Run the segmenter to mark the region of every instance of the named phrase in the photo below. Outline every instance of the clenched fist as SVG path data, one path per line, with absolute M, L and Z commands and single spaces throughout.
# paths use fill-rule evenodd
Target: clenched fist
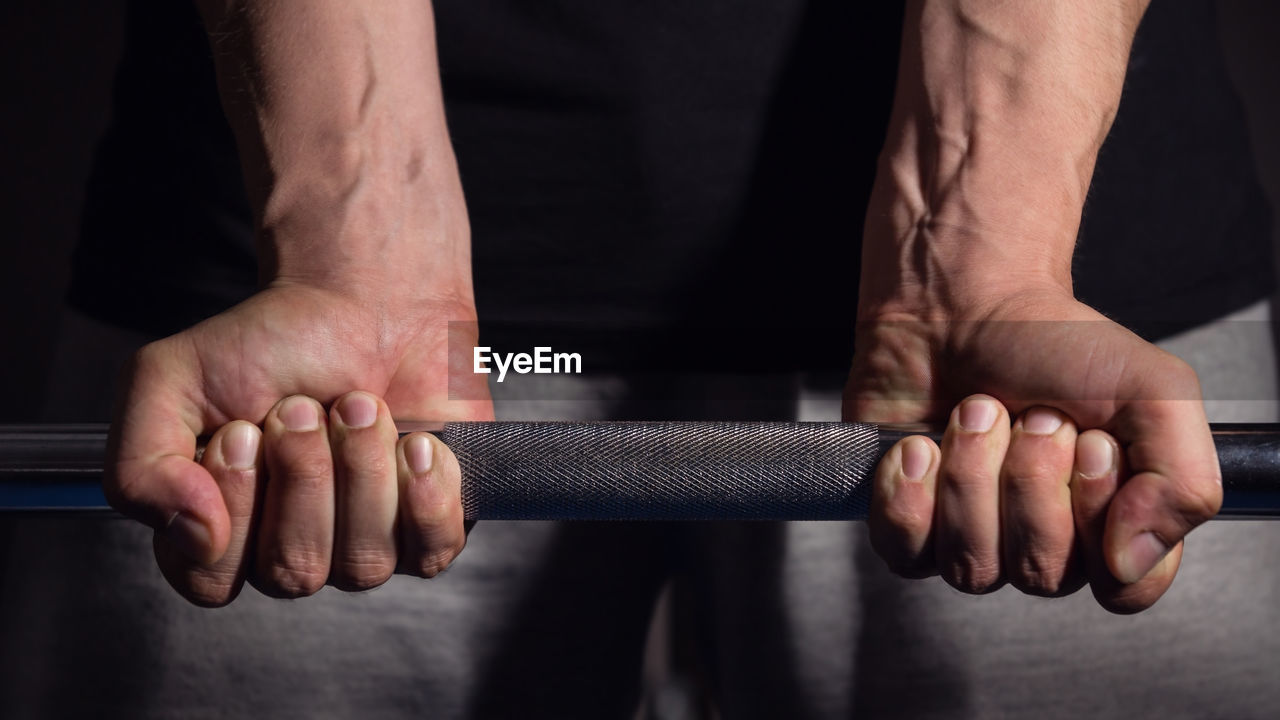
M 270 596 L 308 596 L 327 583 L 352 591 L 382 584 L 394 570 L 429 577 L 448 565 L 464 542 L 457 462 L 444 444 L 424 433 L 398 438 L 392 419 L 491 420 L 492 408 L 483 379 L 459 378 L 464 396 L 486 400 L 449 401 L 448 342 L 449 320 L 474 321 L 471 304 L 432 300 L 397 305 L 367 301 L 360 296 L 295 284 L 277 284 L 229 311 L 142 349 L 136 357 L 113 436 L 105 488 L 114 507 L 155 528 L 155 555 L 166 577 L 181 594 L 199 605 L 223 605 L 234 599 L 246 579 Z M 203 456 L 196 461 L 197 437 L 212 435 Z
M 1150 606 L 1167 590 L 1177 570 L 1186 533 L 1216 514 L 1222 498 L 1220 473 L 1195 374 L 1185 363 L 1146 342 L 1058 290 L 1047 288 L 1004 297 L 974 312 L 943 321 L 900 314 L 864 323 L 845 401 L 846 419 L 881 422 L 946 421 L 941 448 L 924 436 L 907 437 L 890 450 L 878 468 L 870 524 L 873 545 L 895 571 L 910 578 L 937 574 L 966 593 L 988 593 L 1006 582 L 1035 595 L 1066 595 L 1088 582 L 1101 605 L 1116 612 L 1133 612 Z

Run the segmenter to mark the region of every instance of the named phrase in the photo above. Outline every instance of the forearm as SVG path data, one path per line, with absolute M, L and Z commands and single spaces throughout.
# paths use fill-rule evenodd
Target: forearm
M 1010 3 L 993 0 L 916 0 L 908 8 L 895 104 L 865 227 L 863 275 L 859 308 L 864 319 L 901 311 L 913 314 L 944 312 L 1033 283 L 1052 283 L 1070 293 L 1071 256 L 1095 160 L 1118 106 L 1130 44 L 1147 0 L 1117 0 L 1088 3 L 1038 1 Z
M 368 294 L 425 294 L 471 300 L 469 233 L 456 165 L 447 133 L 436 62 L 431 4 L 419 0 L 358 3 L 336 0 L 299 2 L 264 0 L 211 1 L 201 9 L 211 33 L 225 109 L 237 135 L 249 193 L 259 226 L 260 260 L 265 281 L 304 282 L 338 290 Z

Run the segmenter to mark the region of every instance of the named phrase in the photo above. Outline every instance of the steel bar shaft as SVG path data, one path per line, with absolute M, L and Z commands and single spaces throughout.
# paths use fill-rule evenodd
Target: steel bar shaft
M 462 469 L 464 512 L 471 519 L 691 520 L 738 519 L 862 519 L 866 516 L 875 464 L 896 441 L 912 433 L 939 434 L 925 429 L 852 423 L 709 422 L 495 423 L 401 424 L 402 432 L 427 429 L 441 437 L 458 457 Z M 0 426 L 0 512 L 25 511 L 108 511 L 100 487 L 107 431 L 103 425 Z M 1212 427 L 1224 479 L 1224 505 L 1219 517 L 1280 517 L 1280 425 L 1216 425 Z

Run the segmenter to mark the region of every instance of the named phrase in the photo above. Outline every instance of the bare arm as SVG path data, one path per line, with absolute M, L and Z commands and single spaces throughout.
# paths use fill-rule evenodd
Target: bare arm
M 474 324 L 468 221 L 441 100 L 431 5 L 420 0 L 359 3 L 342 0 L 235 0 L 204 3 L 225 108 L 236 133 L 258 230 L 262 290 L 234 308 L 139 351 L 117 423 L 105 489 L 116 508 L 156 528 L 156 560 L 174 588 L 197 604 L 221 605 L 231 601 L 247 579 L 270 596 L 309 596 L 327 582 L 343 589 L 365 589 L 382 583 L 395 571 L 431 577 L 450 562 L 465 542 L 457 465 L 447 447 L 421 433 L 398 440 L 392 418 L 490 419 L 492 411 L 483 379 L 460 391 L 472 402 L 451 401 L 447 360 L 450 320 Z M 201 460 L 193 461 L 196 436 L 213 435 Z
M 922 303 L 949 305 L 992 294 L 992 281 L 1000 288 L 1042 278 L 1069 290 L 1072 252 L 1096 157 L 1118 107 L 1131 41 L 1148 0 L 1112 0 L 1105 2 L 939 0 L 909 4 L 895 104 L 866 229 L 861 307 L 864 314 L 880 312 L 891 297 L 895 303 L 917 294 Z
M 354 288 L 379 294 L 421 287 L 423 278 L 430 278 L 433 291 L 471 299 L 469 239 L 461 186 L 446 126 L 437 65 L 431 4 L 420 0 L 389 0 L 372 4 L 330 0 L 299 2 L 259 0 L 202 3 L 202 11 L 211 35 L 225 108 L 237 134 L 251 199 L 261 230 L 263 272 L 267 279 L 298 280 Z
M 1219 473 L 1194 371 L 1073 299 L 1071 257 L 1095 160 L 1117 110 L 1131 41 L 1146 3 L 1138 0 L 1099 2 L 918 0 L 908 6 L 897 96 L 865 228 L 857 350 L 844 405 L 847 418 L 879 421 L 946 420 L 948 429 L 940 449 L 921 437 L 906 441 L 881 465 L 871 526 L 873 542 L 895 571 L 912 576 L 939 574 L 958 589 L 982 594 L 1008 581 L 1029 594 L 1069 594 L 1088 580 L 1101 604 L 1115 611 L 1135 611 L 1153 604 L 1174 578 L 1186 533 L 1216 512 L 1221 496 Z

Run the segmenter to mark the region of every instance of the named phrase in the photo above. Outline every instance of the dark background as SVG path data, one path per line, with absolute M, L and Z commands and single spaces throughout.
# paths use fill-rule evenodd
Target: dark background
M 37 419 L 54 344 L 71 249 L 76 237 L 81 203 L 93 148 L 107 121 L 113 72 L 121 48 L 124 0 L 73 2 L 66 0 L 11 0 L 6 4 L 8 33 L 0 49 L 0 87 L 5 95 L 0 148 L 3 190 L 0 197 L 5 239 L 0 259 L 0 423 Z M 1224 0 L 1219 5 L 1223 45 L 1231 71 L 1247 108 L 1260 177 L 1280 218 L 1280 41 L 1280 4 L 1272 0 Z

